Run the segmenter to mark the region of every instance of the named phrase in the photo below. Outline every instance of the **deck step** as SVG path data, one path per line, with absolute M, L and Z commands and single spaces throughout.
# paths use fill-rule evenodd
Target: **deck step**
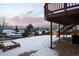
M 65 33 L 72 33 L 72 31 L 70 32 L 66 32 L 71 29 L 76 25 L 71 24 L 73 25 L 68 25 L 64 26 L 59 30 L 61 31 L 57 31 L 60 33 L 56 36 L 58 36 Z

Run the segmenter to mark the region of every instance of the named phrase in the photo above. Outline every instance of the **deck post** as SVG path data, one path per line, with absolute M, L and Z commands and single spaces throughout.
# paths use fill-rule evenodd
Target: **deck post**
M 65 15 L 67 14 L 67 3 L 64 3 L 64 7 Z
M 60 42 L 60 23 L 58 27 L 59 27 L 59 44 Z
M 50 37 L 51 41 L 50 39 L 50 45 L 51 47 L 49 48 L 53 48 L 52 45 L 52 22 L 50 22 L 50 35 L 51 33 Z

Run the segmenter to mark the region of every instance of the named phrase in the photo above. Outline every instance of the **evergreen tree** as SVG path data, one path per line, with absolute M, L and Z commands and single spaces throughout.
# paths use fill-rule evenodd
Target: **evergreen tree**
M 15 31 L 18 32 L 19 32 L 18 26 L 15 26 Z
M 3 30 L 2 26 L 1 25 L 0 23 L 0 34 L 2 34 Z
M 25 29 L 23 34 L 23 38 L 24 37 L 31 35 L 34 30 L 34 28 L 32 24 L 29 24 Z
M 33 25 L 31 24 L 29 24 L 26 29 L 29 33 L 30 35 L 34 29 Z

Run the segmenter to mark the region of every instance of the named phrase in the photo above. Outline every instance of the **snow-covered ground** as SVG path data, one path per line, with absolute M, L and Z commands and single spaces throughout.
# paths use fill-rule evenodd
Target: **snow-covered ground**
M 21 47 L 20 47 L 6 51 L 7 52 L 2 52 L 4 51 L 0 50 L 0 55 L 5 56 L 17 56 L 22 53 L 30 51 L 34 51 L 37 50 L 37 52 L 30 55 L 35 56 L 56 56 L 57 54 L 57 52 L 53 49 L 48 48 L 50 47 L 50 35 L 44 35 L 42 36 L 37 36 L 25 38 L 17 39 L 13 41 L 15 41 L 19 43 L 20 43 Z M 53 38 L 53 42 L 57 40 L 58 39 L 55 35 Z

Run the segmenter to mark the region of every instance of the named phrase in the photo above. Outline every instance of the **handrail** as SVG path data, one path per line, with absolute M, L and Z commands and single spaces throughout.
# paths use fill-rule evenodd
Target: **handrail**
M 46 3 L 44 7 L 46 10 L 46 12 L 44 13 L 51 12 L 55 12 L 61 10 L 66 10 L 66 9 L 75 7 L 79 6 L 79 4 L 77 3 Z M 51 9 L 51 10 L 50 11 L 50 9 Z M 48 10 L 48 11 L 47 12 L 47 10 Z
M 67 25 L 66 27 L 62 27 L 60 31 L 58 32 L 60 32 L 57 36 L 61 35 L 61 34 L 66 32 L 70 29 L 74 27 L 76 25 L 70 24 L 72 25 Z

